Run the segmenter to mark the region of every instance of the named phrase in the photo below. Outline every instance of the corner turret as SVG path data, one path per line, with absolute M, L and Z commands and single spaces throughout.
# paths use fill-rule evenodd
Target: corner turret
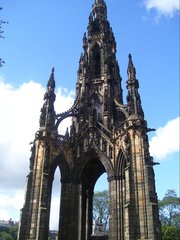
M 144 114 L 142 109 L 140 96 L 138 91 L 139 85 L 139 83 L 137 79 L 136 78 L 136 70 L 133 63 L 131 54 L 129 54 L 129 58 L 128 67 L 127 71 L 128 79 L 126 83 L 126 87 L 128 91 L 127 100 L 127 107 L 128 113 L 131 117 L 132 115 L 138 117 L 144 119 Z
M 55 114 L 54 105 L 54 104 L 56 97 L 55 92 L 54 94 L 55 87 L 54 72 L 54 68 L 52 68 L 52 71 L 49 80 L 47 84 L 47 90 L 44 96 L 44 102 L 43 106 L 41 110 L 40 121 L 40 128 L 43 128 L 51 130 L 54 128 L 56 112 Z

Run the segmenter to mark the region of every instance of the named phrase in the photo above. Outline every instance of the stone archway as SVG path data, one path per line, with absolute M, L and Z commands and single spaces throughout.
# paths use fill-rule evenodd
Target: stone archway
M 93 218 L 93 199 L 94 189 L 96 182 L 101 175 L 105 172 L 106 172 L 108 176 L 111 176 L 113 172 L 111 163 L 107 157 L 98 149 L 94 148 L 90 148 L 87 152 L 83 154 L 79 160 L 79 163 L 77 168 L 76 169 L 76 176 L 81 176 L 81 190 L 80 215 L 81 223 L 80 221 L 80 226 L 81 232 L 79 233 L 81 237 L 81 239 L 89 240 L 90 239 L 95 239 L 92 236 L 93 230 L 92 232 Z

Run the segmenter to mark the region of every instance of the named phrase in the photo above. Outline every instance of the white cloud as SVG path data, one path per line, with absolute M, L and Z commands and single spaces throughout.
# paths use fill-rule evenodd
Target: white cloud
M 18 190 L 13 192 L 5 191 L 3 192 L 5 193 L 0 193 L 0 220 L 8 220 L 11 218 L 15 220 L 20 220 L 18 219 L 20 215 L 20 210 L 23 206 L 24 200 L 24 189 L 22 190 Z
M 168 17 L 173 17 L 175 13 L 177 13 L 180 9 L 180 5 L 179 0 L 144 0 L 144 4 L 147 10 L 156 10 L 158 18 L 159 17 L 163 16 Z
M 51 208 L 50 223 L 50 229 L 53 230 L 58 230 L 58 222 L 59 218 L 60 204 L 60 198 L 58 197 L 53 197 L 51 203 Z
M 28 170 L 28 156 L 30 153 L 30 149 L 29 142 L 33 140 L 35 132 L 38 130 L 38 118 L 40 110 L 42 103 L 44 90 L 39 84 L 32 82 L 22 84 L 19 88 L 15 89 L 12 86 L 1 81 L 0 84 L 0 104 L 1 118 L 0 133 L 1 131 L 0 146 L 1 157 L 2 161 L 0 163 L 0 187 L 6 187 L 17 188 L 21 186 L 24 181 L 20 181 L 21 176 L 24 174 L 24 169 Z
M 164 159 L 171 154 L 172 154 L 179 151 L 180 142 L 179 142 L 180 118 L 178 117 L 174 119 L 167 122 L 166 125 L 157 129 L 156 134 L 150 141 L 150 149 L 151 155 L 155 157 L 158 160 L 162 160 Z
M 1 118 L 0 131 L 1 135 L 0 140 L 0 213 L 0 219 L 8 220 L 10 218 L 16 218 L 13 220 L 18 220 L 19 216 L 19 209 L 23 206 L 25 185 L 26 183 L 26 176 L 29 170 L 30 145 L 29 144 L 34 138 L 35 133 L 39 127 L 39 122 L 40 110 L 43 104 L 43 96 L 46 90 L 39 84 L 32 81 L 24 83 L 16 89 L 11 85 L 4 82 L 2 78 L 0 78 L 0 106 Z M 73 92 L 68 92 L 66 89 L 58 88 L 56 94 L 56 101 L 55 108 L 57 113 L 59 113 L 67 110 L 72 106 L 74 97 Z M 70 125 L 70 119 L 68 119 L 68 123 L 61 123 L 61 131 L 65 131 L 67 124 Z

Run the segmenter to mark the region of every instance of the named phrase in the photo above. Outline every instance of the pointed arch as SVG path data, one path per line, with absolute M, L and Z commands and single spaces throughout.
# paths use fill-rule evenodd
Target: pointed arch
M 125 178 L 125 169 L 127 166 L 127 160 L 125 156 L 125 154 L 124 154 L 122 149 L 120 149 L 118 155 L 116 163 L 115 171 L 116 171 L 115 175 L 118 176 L 123 179 Z
M 53 179 L 54 175 L 55 172 L 57 167 L 59 167 L 60 172 L 61 176 L 61 179 L 65 179 L 68 178 L 69 174 L 69 167 L 65 157 L 63 153 L 62 152 L 60 153 L 56 156 L 52 162 L 50 172 L 50 178 Z
M 101 72 L 101 51 L 100 46 L 96 41 L 92 46 L 90 50 L 90 67 L 91 75 L 92 77 L 96 77 L 100 76 Z
M 106 172 L 108 177 L 113 175 L 113 167 L 110 161 L 105 154 L 95 147 L 92 147 L 82 154 L 80 158 L 79 158 L 75 168 L 74 171 L 73 177 L 79 181 L 81 188 L 80 214 L 81 224 L 82 229 L 83 229 L 81 239 L 88 239 L 87 237 L 92 235 L 93 231 L 93 202 L 94 188 L 96 183 L 98 179 L 102 174 Z
M 99 46 L 97 47 L 101 48 L 102 42 L 97 41 L 93 41 L 90 46 L 90 50 L 92 50 L 95 46 Z
M 96 178 L 94 175 L 94 179 L 95 183 L 96 181 L 102 173 L 106 172 L 108 176 L 108 178 L 113 176 L 113 168 L 112 163 L 111 163 L 109 158 L 100 150 L 97 148 L 93 147 L 89 149 L 88 150 L 88 151 L 81 155 L 82 156 L 78 159 L 78 163 L 75 167 L 74 170 L 74 174 L 73 174 L 75 179 L 80 177 L 82 178 L 84 174 L 84 172 L 88 165 L 92 163 L 93 160 L 93 162 L 92 166 L 94 166 L 94 168 L 95 172 L 91 169 L 91 174 L 96 173 Z M 97 172 L 96 171 L 95 167 L 98 167 L 98 171 Z M 93 163 L 97 162 L 96 163 L 96 164 Z

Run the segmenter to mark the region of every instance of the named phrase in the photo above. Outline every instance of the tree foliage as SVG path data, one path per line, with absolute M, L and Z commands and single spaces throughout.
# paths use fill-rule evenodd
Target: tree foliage
M 180 238 L 180 229 L 179 229 L 175 226 L 164 225 L 163 227 L 162 225 L 162 239 L 165 240 L 179 240 Z
M 101 223 L 102 223 L 107 231 L 108 229 L 108 225 L 109 211 L 108 196 L 108 192 L 109 191 L 105 190 L 101 192 L 96 192 L 94 193 L 93 204 L 93 218 L 95 221 L 98 217 L 100 222 Z
M 162 225 L 168 225 L 175 226 L 179 228 L 180 228 L 180 198 L 179 198 L 174 190 L 168 190 L 163 199 L 159 201 L 159 210 L 160 220 Z
M 13 225 L 8 227 L 0 228 L 0 240 L 15 240 L 17 239 L 18 225 L 16 224 L 17 225 Z
M 179 198 L 174 190 L 168 190 L 163 199 L 159 201 L 159 214 L 162 227 L 162 239 L 165 240 L 180 240 L 180 198 Z M 108 201 L 108 191 L 106 190 L 102 192 L 97 192 L 94 194 L 93 205 L 93 218 L 95 221 L 98 217 L 100 221 L 102 223 L 103 223 L 106 228 L 107 231 L 108 229 L 109 208 Z
M 179 198 L 174 190 L 168 190 L 163 199 L 159 201 L 159 213 L 160 219 L 162 226 L 162 239 L 165 240 L 180 240 L 180 198 Z
M 14 240 L 16 239 L 12 237 L 10 233 L 3 231 L 1 232 L 0 233 L 0 240 Z

